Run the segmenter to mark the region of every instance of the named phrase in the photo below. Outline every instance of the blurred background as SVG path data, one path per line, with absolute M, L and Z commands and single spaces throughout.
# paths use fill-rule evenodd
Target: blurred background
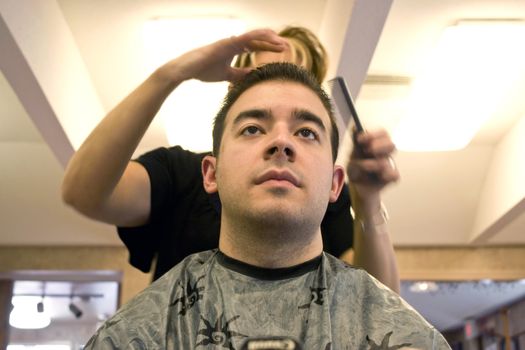
M 92 221 L 67 208 L 60 199 L 60 185 L 67 160 L 104 115 L 163 62 L 191 48 L 255 28 L 281 29 L 287 25 L 305 26 L 315 32 L 328 49 L 330 60 L 328 79 L 337 75 L 346 78 L 365 128 L 385 127 L 399 146 L 395 158 L 403 179 L 386 190 L 383 198 L 390 215 L 389 224 L 403 281 L 401 295 L 447 336 L 454 349 L 525 349 L 525 161 L 525 44 L 525 0 L 250 0 L 208 1 L 146 0 L 0 0 L 0 308 L 0 345 L 11 349 L 78 349 L 102 321 L 149 283 L 150 277 L 127 265 L 127 252 L 111 226 Z M 193 151 L 211 150 L 211 121 L 225 90 L 224 84 L 203 84 L 192 81 L 181 86 L 155 119 L 135 154 L 157 147 L 178 144 Z M 30 313 L 41 324 L 29 326 L 22 320 L 9 321 L 16 309 L 18 314 Z M 351 143 L 346 138 L 341 147 L 340 163 L 347 158 Z

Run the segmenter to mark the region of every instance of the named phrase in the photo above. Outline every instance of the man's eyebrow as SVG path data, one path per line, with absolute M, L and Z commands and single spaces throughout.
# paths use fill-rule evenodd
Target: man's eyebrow
M 272 118 L 271 111 L 264 109 L 251 109 L 249 110 L 243 111 L 238 114 L 233 121 L 233 125 L 239 124 L 241 122 L 246 119 L 250 119 L 267 120 Z M 303 109 L 297 109 L 293 111 L 293 117 L 297 120 L 306 121 L 311 122 L 317 125 L 322 131 L 326 131 L 326 128 L 321 118 L 315 114 L 307 110 Z
M 293 112 L 295 118 L 299 120 L 307 121 L 312 122 L 319 126 L 323 131 L 326 131 L 326 128 L 321 118 L 315 114 L 307 110 L 302 109 L 298 109 Z
M 242 121 L 246 119 L 257 119 L 261 120 L 264 119 L 268 119 L 272 116 L 268 110 L 260 109 L 251 109 L 249 110 L 243 111 L 238 114 L 233 121 L 233 125 L 239 124 Z

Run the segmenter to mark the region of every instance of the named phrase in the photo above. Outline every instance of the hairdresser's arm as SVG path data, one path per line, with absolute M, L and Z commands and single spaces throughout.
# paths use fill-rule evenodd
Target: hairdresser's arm
M 159 68 L 108 114 L 92 132 L 72 158 L 68 164 L 62 186 L 62 196 L 64 201 L 82 213 L 94 219 L 121 226 L 137 226 L 147 223 L 150 211 L 150 184 L 148 175 L 144 167 L 130 159 L 152 120 L 169 94 L 184 80 L 197 79 L 204 81 L 234 81 L 243 77 L 250 69 L 231 68 L 230 64 L 234 56 L 246 50 L 265 50 L 281 52 L 287 43 L 271 30 L 255 30 L 239 36 L 225 39 L 189 52 L 167 63 Z
M 400 175 L 398 171 L 390 157 L 395 150 L 395 147 L 386 131 L 380 130 L 357 135 L 356 141 L 361 147 L 363 154 L 355 146 L 347 169 L 350 182 L 350 193 L 355 216 L 354 225 L 354 257 L 353 262 L 356 266 L 360 266 L 394 291 L 399 292 L 400 284 L 397 263 L 387 224 L 382 216 L 380 191 L 387 185 L 398 180 Z M 370 173 L 375 174 L 374 178 L 369 177 Z

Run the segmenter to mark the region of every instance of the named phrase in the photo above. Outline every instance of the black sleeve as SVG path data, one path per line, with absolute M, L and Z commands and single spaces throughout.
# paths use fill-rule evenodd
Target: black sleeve
M 134 227 L 117 227 L 119 236 L 129 251 L 129 263 L 143 272 L 149 272 L 154 259 L 161 246 L 166 243 L 167 236 L 177 234 L 170 231 L 173 227 L 169 210 L 175 206 L 175 202 L 186 189 L 194 185 L 195 179 L 200 179 L 200 162 L 203 156 L 184 150 L 180 146 L 168 148 L 158 148 L 139 157 L 136 161 L 145 167 L 150 179 L 151 189 L 151 211 L 148 223 L 142 226 Z
M 350 211 L 351 202 L 349 192 L 348 185 L 345 184 L 336 202 L 329 204 L 327 211 L 321 225 L 324 249 L 327 252 L 337 257 L 341 256 L 344 252 L 353 246 L 353 220 Z

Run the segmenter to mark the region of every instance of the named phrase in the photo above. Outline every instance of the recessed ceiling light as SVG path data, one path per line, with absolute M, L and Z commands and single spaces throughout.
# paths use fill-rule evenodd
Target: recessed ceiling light
M 487 20 L 479 21 L 469 20 L 460 22 L 444 30 L 423 71 L 415 77 L 408 103 L 407 114 L 394 131 L 393 136 L 398 148 L 407 151 L 437 151 L 456 150 L 466 147 L 479 129 L 501 106 L 504 97 L 509 94 L 517 80 L 525 75 L 525 46 L 520 44 L 525 36 L 525 22 L 516 20 Z
M 434 282 L 430 281 L 418 281 L 413 283 L 412 283 L 409 288 L 411 292 L 417 293 L 421 293 L 437 291 L 439 289 L 438 285 Z

